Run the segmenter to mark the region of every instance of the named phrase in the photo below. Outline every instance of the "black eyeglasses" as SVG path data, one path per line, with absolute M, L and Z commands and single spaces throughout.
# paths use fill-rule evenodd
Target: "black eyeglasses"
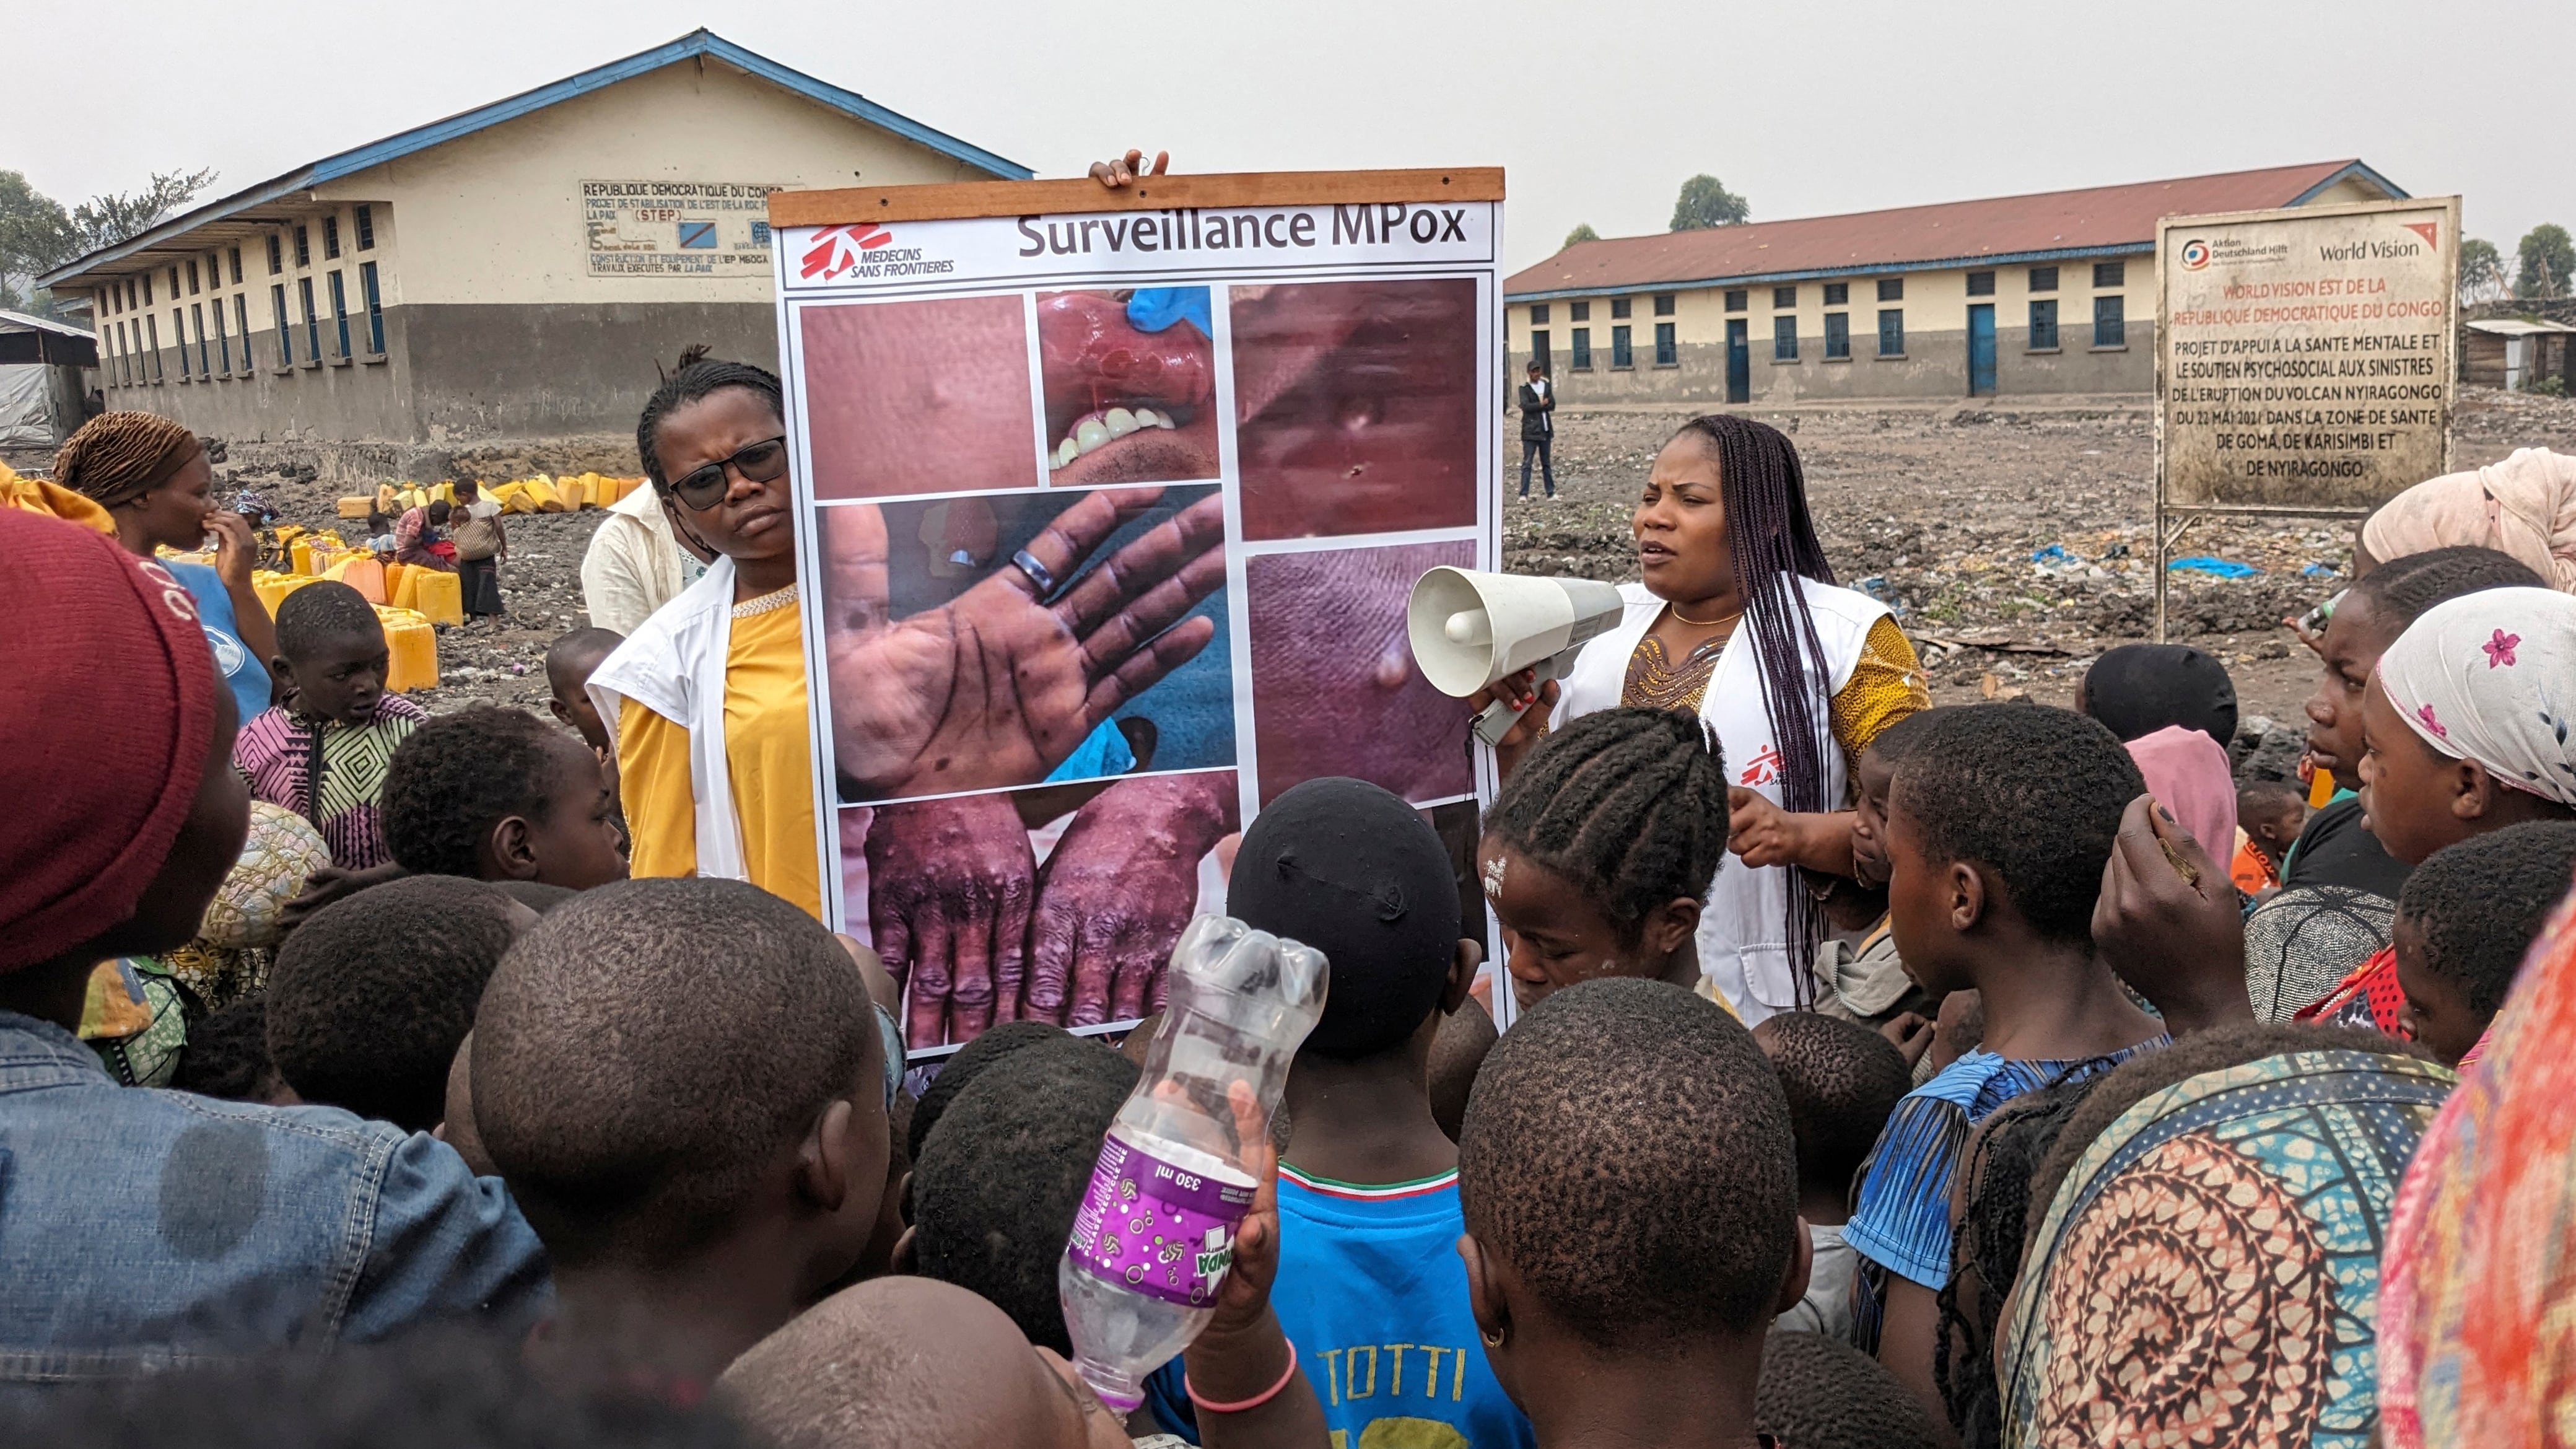
M 776 480 L 786 470 L 787 456 L 783 435 L 750 444 L 723 460 L 703 466 L 672 482 L 670 491 L 693 511 L 705 511 L 718 505 L 730 489 L 725 476 L 728 468 L 746 481 L 758 483 Z

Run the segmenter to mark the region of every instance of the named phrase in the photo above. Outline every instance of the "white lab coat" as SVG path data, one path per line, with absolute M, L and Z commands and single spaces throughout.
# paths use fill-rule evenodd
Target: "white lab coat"
M 1750 868 L 1730 853 L 1720 865 L 1698 927 L 1697 944 L 1704 983 L 1729 1001 L 1747 1026 L 1797 1004 L 1797 983 L 1786 940 L 1788 892 L 1801 887 L 1789 867 Z M 1721 654 L 1703 697 L 1699 716 L 1716 730 L 1729 785 L 1748 788 L 1781 805 L 1779 759 L 1764 703 L 1762 675 L 1750 628 L 1739 626 Z M 1557 727 L 1581 714 L 1618 706 L 1631 655 L 1664 606 L 1640 583 L 1620 586 L 1627 606 L 1619 626 L 1583 645 L 1564 683 L 1550 724 Z M 1824 706 L 1851 680 L 1871 626 L 1889 612 L 1884 604 L 1856 592 L 1800 578 L 1825 658 L 1821 670 L 1809 659 L 1808 674 L 1817 692 L 1819 728 L 1827 728 Z M 1840 809 L 1849 789 L 1846 761 L 1828 738 L 1822 752 L 1824 809 Z

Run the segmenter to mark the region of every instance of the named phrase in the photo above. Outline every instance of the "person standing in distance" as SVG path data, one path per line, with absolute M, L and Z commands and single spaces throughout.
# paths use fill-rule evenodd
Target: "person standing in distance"
M 1551 383 L 1541 363 L 1534 359 L 1526 365 L 1527 380 L 1518 387 L 1518 406 L 1522 414 L 1521 433 L 1523 453 L 1519 496 L 1526 498 L 1529 494 L 1531 460 L 1534 455 L 1540 466 L 1547 498 L 1554 498 L 1551 450 L 1553 433 L 1553 412 L 1556 402 Z

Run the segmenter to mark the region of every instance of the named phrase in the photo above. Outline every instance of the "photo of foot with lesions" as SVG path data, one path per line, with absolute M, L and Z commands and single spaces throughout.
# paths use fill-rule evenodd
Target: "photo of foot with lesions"
M 1221 768 L 1234 764 L 1233 694 L 1221 496 L 1214 485 L 1030 492 L 826 507 L 821 510 L 822 616 L 837 791 L 844 802 L 871 802 L 1156 772 Z
M 1200 286 L 1039 293 L 1036 306 L 1046 424 L 1045 442 L 1049 481 L 1057 486 L 1213 479 L 1220 473 L 1209 287 Z

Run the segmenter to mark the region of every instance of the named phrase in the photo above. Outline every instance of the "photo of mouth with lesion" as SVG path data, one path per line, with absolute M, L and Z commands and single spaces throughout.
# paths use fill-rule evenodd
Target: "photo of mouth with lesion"
M 1209 287 L 1201 286 L 1044 292 L 1036 297 L 1037 323 L 1046 424 L 1045 457 L 1051 485 L 1066 486 L 1214 479 L 1220 474 Z

